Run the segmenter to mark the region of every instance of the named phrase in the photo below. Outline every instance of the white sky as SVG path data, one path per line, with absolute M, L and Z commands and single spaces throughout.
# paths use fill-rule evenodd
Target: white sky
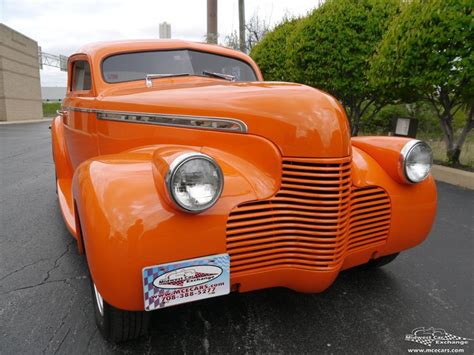
M 69 55 L 86 43 L 105 40 L 158 38 L 160 23 L 164 21 L 171 23 L 172 38 L 196 41 L 203 41 L 206 30 L 206 0 L 79 0 L 0 0 L 0 22 L 16 30 L 37 41 L 45 53 Z M 281 21 L 284 16 L 302 16 L 318 5 L 319 0 L 245 0 L 246 19 L 257 13 L 262 20 L 273 25 Z M 238 28 L 238 0 L 218 0 L 218 23 L 219 41 L 223 41 L 225 36 Z M 45 67 L 41 72 L 41 86 L 65 86 L 66 74 L 54 68 Z

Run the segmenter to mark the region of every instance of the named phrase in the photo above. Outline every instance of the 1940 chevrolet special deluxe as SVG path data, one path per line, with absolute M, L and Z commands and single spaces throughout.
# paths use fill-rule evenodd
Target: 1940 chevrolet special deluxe
M 436 188 L 430 173 L 432 158 L 430 147 L 419 140 L 391 137 L 363 137 L 351 139 L 346 115 L 337 100 L 323 92 L 300 84 L 264 81 L 257 65 L 245 54 L 218 46 L 179 41 L 154 41 L 105 42 L 87 46 L 69 58 L 68 90 L 62 109 L 52 123 L 52 141 L 60 208 L 68 228 L 77 241 L 79 251 L 85 254 L 91 278 L 93 303 L 98 327 L 107 339 L 121 341 L 137 337 L 146 331 L 150 311 L 183 303 L 227 294 L 280 286 L 303 292 L 320 292 L 331 285 L 341 270 L 364 264 L 379 266 L 392 260 L 401 251 L 421 243 L 430 232 L 436 209 Z

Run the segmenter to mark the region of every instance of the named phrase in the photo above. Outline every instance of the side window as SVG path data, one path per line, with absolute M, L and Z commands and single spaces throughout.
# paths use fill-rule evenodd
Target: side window
M 91 73 L 89 63 L 85 61 L 80 60 L 73 63 L 72 71 L 73 77 L 72 75 L 71 91 L 86 91 L 91 90 Z

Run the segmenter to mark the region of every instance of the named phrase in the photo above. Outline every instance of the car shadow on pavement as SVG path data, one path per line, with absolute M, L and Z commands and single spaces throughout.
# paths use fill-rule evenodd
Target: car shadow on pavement
M 305 294 L 282 288 L 276 288 L 246 293 L 232 293 L 226 296 L 168 308 L 153 312 L 149 336 L 133 342 L 115 346 L 116 350 L 125 352 L 158 351 L 165 353 L 252 353 L 256 352 L 271 353 L 311 351 L 315 349 L 332 351 L 348 345 L 341 343 L 345 334 L 354 334 L 353 321 L 349 321 L 351 316 L 347 314 L 347 309 L 362 311 L 364 307 L 360 305 L 361 299 L 376 298 L 387 290 L 398 289 L 398 282 L 391 274 L 381 270 L 369 270 L 364 267 L 358 267 L 341 273 L 333 286 L 321 294 Z M 358 314 L 358 321 L 364 323 L 364 315 Z

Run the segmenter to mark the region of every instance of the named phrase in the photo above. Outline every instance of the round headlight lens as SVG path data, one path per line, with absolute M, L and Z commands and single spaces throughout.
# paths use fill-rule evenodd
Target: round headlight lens
M 188 153 L 180 156 L 174 160 L 170 167 L 167 177 L 167 188 L 174 202 L 182 209 L 189 212 L 201 212 L 213 206 L 219 198 L 223 188 L 223 177 L 222 172 L 218 164 L 209 156 L 199 153 Z
M 426 179 L 430 172 L 433 160 L 431 147 L 427 143 L 415 140 L 407 143 L 402 150 L 400 156 L 402 163 L 403 175 L 406 181 L 410 183 L 417 183 Z

